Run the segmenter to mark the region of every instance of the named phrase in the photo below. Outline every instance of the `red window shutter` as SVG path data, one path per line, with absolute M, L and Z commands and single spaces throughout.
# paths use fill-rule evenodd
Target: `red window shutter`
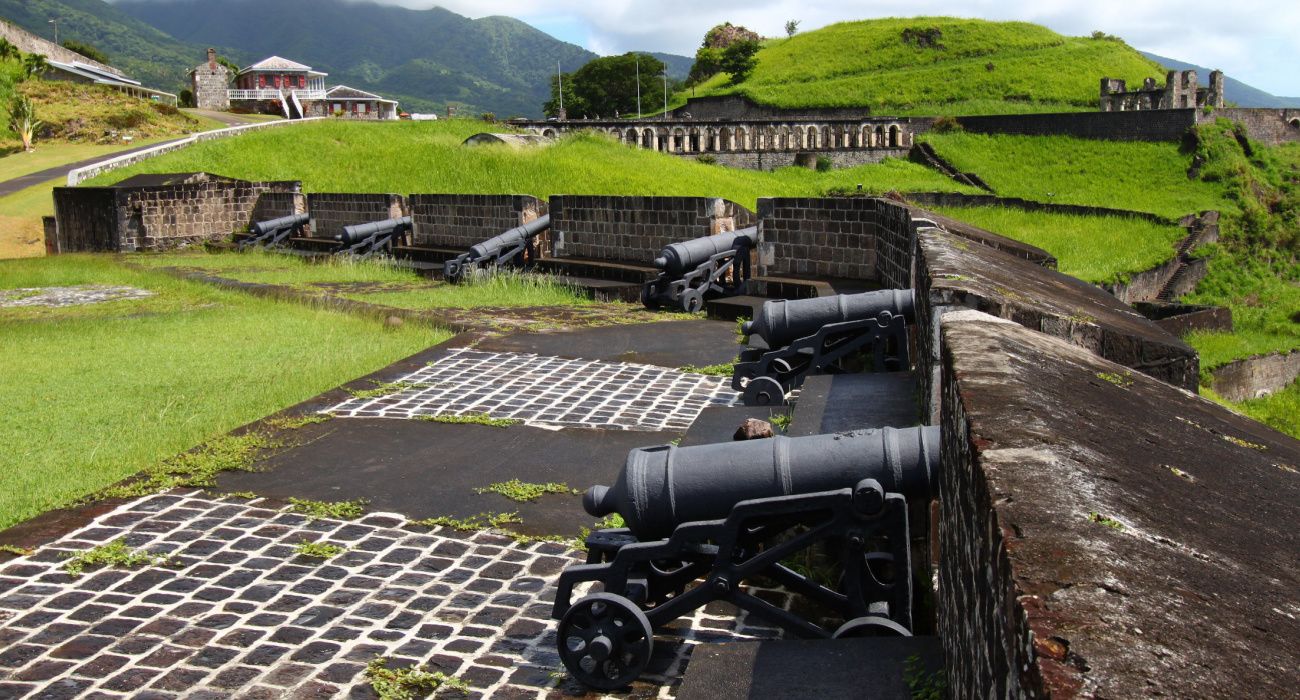
M 306 89 L 306 75 L 302 76 L 299 76 L 299 89 Z
M 258 88 L 266 88 L 266 75 L 258 75 Z

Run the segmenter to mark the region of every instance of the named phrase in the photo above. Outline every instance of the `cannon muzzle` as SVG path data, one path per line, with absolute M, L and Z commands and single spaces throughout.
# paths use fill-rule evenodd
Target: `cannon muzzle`
M 913 322 L 915 315 L 914 293 L 910 290 L 881 290 L 870 292 L 794 300 L 768 300 L 753 320 L 743 324 L 742 331 L 745 335 L 759 335 L 771 348 L 783 347 L 800 338 L 812 335 L 828 324 L 872 318 L 885 311 Z
M 309 220 L 309 214 L 296 214 L 263 221 L 254 222 L 250 227 L 250 233 L 255 236 L 263 236 L 273 231 L 299 227 L 307 224 Z
M 346 245 L 352 245 L 363 241 L 373 236 L 386 234 L 398 229 L 409 228 L 412 223 L 412 218 L 408 216 L 367 223 L 345 226 L 341 234 L 336 235 L 335 239 Z
M 748 249 L 757 244 L 757 226 L 674 243 L 665 247 L 654 261 L 655 267 L 674 277 L 680 277 L 690 270 L 709 260 L 712 256 L 735 248 L 739 245 Z
M 511 229 L 494 237 L 475 245 L 470 248 L 470 259 L 475 261 L 496 256 L 499 251 L 512 248 L 540 233 L 550 227 L 550 215 L 546 214 L 525 224 Z
M 582 498 L 585 510 L 596 518 L 618 512 L 634 536 L 643 540 L 667 537 L 681 523 L 725 518 L 735 504 L 741 501 L 852 488 L 865 479 L 874 479 L 887 491 L 918 498 L 931 498 L 939 464 L 940 433 L 937 425 L 901 429 L 887 428 L 794 438 L 776 437 L 771 439 L 687 447 L 663 446 L 631 450 L 624 468 L 613 487 L 593 486 Z

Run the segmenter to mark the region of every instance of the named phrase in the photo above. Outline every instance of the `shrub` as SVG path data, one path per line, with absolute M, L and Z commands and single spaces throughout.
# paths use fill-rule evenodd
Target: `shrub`
M 831 170 L 833 166 L 832 160 L 826 156 L 818 156 L 816 163 L 816 170 L 819 172 L 827 172 Z
M 173 116 L 180 113 L 177 107 L 167 103 L 159 102 L 153 102 L 152 105 L 155 110 L 162 115 Z
M 149 119 L 148 113 L 139 109 L 133 109 L 120 113 L 111 115 L 105 118 L 105 122 L 111 129 L 122 130 L 137 128 L 144 124 L 148 123 Z
M 495 113 L 487 111 L 480 114 L 480 119 L 485 122 L 491 124 L 495 123 L 497 119 Z
M 935 120 L 931 128 L 932 131 L 938 133 L 952 133 L 964 131 L 964 128 L 956 118 L 951 116 L 944 116 Z
M 709 165 L 713 165 L 717 164 L 717 158 L 712 155 L 706 154 L 697 157 L 696 161 L 699 163 Z

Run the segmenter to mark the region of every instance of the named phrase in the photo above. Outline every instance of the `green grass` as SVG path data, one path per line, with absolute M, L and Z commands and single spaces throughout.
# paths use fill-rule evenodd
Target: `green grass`
M 85 284 L 121 284 L 156 291 L 155 297 L 60 309 L 0 311 L 0 404 L 6 405 L 6 419 L 0 423 L 0 528 L 74 501 L 238 426 L 294 404 L 446 339 L 449 334 L 410 325 L 390 330 L 376 322 L 228 292 L 158 274 L 125 269 L 106 256 L 69 255 L 43 259 L 0 262 L 0 287 L 9 288 Z
M 496 493 L 518 502 L 529 502 L 548 494 L 560 494 L 577 495 L 582 493 L 564 483 L 551 482 L 547 483 L 533 483 L 523 482 L 518 479 L 513 479 L 509 481 L 493 483 L 487 487 L 474 489 L 475 493 L 481 494 L 488 493 Z
M 965 133 L 931 134 L 922 137 L 960 171 L 977 173 L 998 195 L 1042 202 L 1084 205 L 1148 212 L 1172 219 L 1206 210 L 1235 211 L 1236 205 L 1227 198 L 1220 184 L 1187 178 L 1192 157 L 1173 142 L 1125 142 L 1083 139 L 1061 136 L 984 135 Z
M 46 143 L 38 142 L 35 150 L 31 152 L 16 151 L 0 158 L 0 181 L 7 180 L 62 165 L 96 157 L 105 156 L 128 149 L 151 144 L 164 139 L 156 138 L 128 144 L 119 143 L 111 144 L 52 142 Z
M 324 518 L 343 519 L 356 519 L 365 513 L 365 506 L 370 502 L 365 499 L 359 499 L 333 502 L 294 498 L 289 498 L 290 507 L 289 512 L 303 515 L 312 520 Z
M 1233 311 L 1234 333 L 1193 332 L 1185 338 L 1198 352 L 1203 373 L 1234 360 L 1256 355 L 1289 351 L 1300 347 L 1300 304 L 1300 262 L 1271 262 L 1261 259 L 1248 259 L 1220 250 L 1210 262 L 1210 272 L 1195 292 L 1183 300 L 1192 303 L 1226 305 Z
M 125 540 L 119 540 L 69 555 L 62 568 L 71 578 L 79 578 L 87 566 L 106 566 L 114 568 L 133 568 L 165 563 L 168 558 L 162 555 L 153 555 L 143 550 L 132 550 L 126 545 Z
M 786 168 L 773 172 L 757 172 L 696 163 L 686 159 L 620 144 L 608 137 L 594 134 L 576 134 L 548 147 L 515 150 L 508 146 L 462 147 L 463 140 L 476 132 L 502 128 L 468 120 L 366 124 L 329 121 L 249 134 L 191 146 L 91 180 L 88 185 L 106 185 L 136 174 L 204 170 L 232 177 L 259 180 L 302 180 L 305 192 L 510 193 L 547 197 L 557 194 L 590 194 L 724 197 L 752 209 L 760 196 L 817 196 L 832 188 L 853 189 L 860 183 L 869 192 L 938 190 L 976 192 L 918 164 L 897 160 L 820 173 L 803 168 Z
M 695 95 L 743 94 L 760 103 L 789 108 L 814 107 L 867 107 L 875 114 L 908 115 L 986 114 L 1058 111 L 1092 111 L 1097 109 L 1099 77 L 1123 78 L 1136 85 L 1148 76 L 1163 81 L 1164 70 L 1127 45 L 1115 40 L 1065 37 L 1036 24 L 936 17 L 916 17 L 844 22 L 784 39 L 766 41 L 754 72 L 739 85 L 729 85 L 730 76 L 722 74 L 695 88 Z M 901 39 L 907 28 L 941 30 L 940 48 L 920 48 Z M 685 94 L 674 99 L 684 103 Z
M 304 540 L 295 547 L 295 554 L 302 557 L 315 558 L 326 560 L 343 553 L 348 550 L 346 547 L 326 542 L 313 542 Z
M 1088 216 L 1026 211 L 1003 207 L 939 207 L 934 210 L 945 215 L 1046 250 L 1057 258 L 1059 271 L 1096 284 L 1127 280 L 1129 274 L 1148 270 L 1175 257 L 1177 243 L 1185 236 L 1185 230 L 1174 225 L 1160 224 L 1137 218 Z
M 1300 380 L 1297 380 L 1281 391 L 1266 397 L 1228 404 L 1237 410 L 1258 421 L 1269 425 L 1275 429 L 1300 439 Z

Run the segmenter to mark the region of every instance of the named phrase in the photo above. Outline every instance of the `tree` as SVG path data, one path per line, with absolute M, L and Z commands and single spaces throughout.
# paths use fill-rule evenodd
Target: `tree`
M 661 76 L 667 68 L 661 61 L 647 54 L 628 53 L 618 56 L 601 57 L 588 62 L 570 76 L 565 76 L 564 105 L 569 116 L 612 117 L 618 114 L 631 114 L 637 111 L 637 90 L 638 62 L 643 109 L 660 102 L 656 98 L 662 91 Z M 552 100 L 543 105 L 546 112 L 553 115 L 558 109 L 556 86 L 552 80 Z
M 793 37 L 797 33 L 800 22 L 800 20 L 788 20 L 784 26 L 785 31 L 788 37 Z
M 745 40 L 734 43 L 723 52 L 720 66 L 722 71 L 729 73 L 731 77 L 731 84 L 738 84 L 746 79 L 753 70 L 757 63 L 756 55 L 761 47 L 757 41 Z
M 6 61 L 19 58 L 21 54 L 17 47 L 6 39 L 0 37 L 0 61 Z
M 725 49 L 735 43 L 742 41 L 760 41 L 762 37 L 755 32 L 744 27 L 727 22 L 711 28 L 705 35 L 702 46 L 713 48 Z
M 225 66 L 229 70 L 232 77 L 240 72 L 240 67 L 225 57 L 221 56 L 217 56 L 216 61 L 219 65 Z
M 94 61 L 105 64 L 111 64 L 108 56 L 97 48 L 89 44 L 70 39 L 63 42 L 64 47 Z
M 586 105 L 579 99 L 574 90 L 573 73 L 567 73 L 562 75 L 562 81 L 556 79 L 561 76 L 551 75 L 550 84 L 551 99 L 544 103 L 543 112 L 549 117 L 559 117 L 561 102 L 557 84 L 562 82 L 563 88 L 563 98 L 562 103 L 566 114 L 582 115 L 586 110 Z
M 702 46 L 696 51 L 695 60 L 686 79 L 687 86 L 697 85 L 707 80 L 721 70 L 721 64 L 723 49 Z
M 25 151 L 32 151 L 35 131 L 42 126 L 42 122 L 37 119 L 34 105 L 29 98 L 21 94 L 16 94 L 13 98 L 10 105 L 10 117 L 9 128 L 20 136 Z
M 180 107 L 184 107 L 191 108 L 195 107 L 194 94 L 190 89 L 186 88 L 181 90 L 178 94 L 178 102 Z
M 32 53 L 25 56 L 22 63 L 24 80 L 30 79 L 34 77 L 38 77 L 48 69 L 49 65 L 45 57 L 39 54 Z

